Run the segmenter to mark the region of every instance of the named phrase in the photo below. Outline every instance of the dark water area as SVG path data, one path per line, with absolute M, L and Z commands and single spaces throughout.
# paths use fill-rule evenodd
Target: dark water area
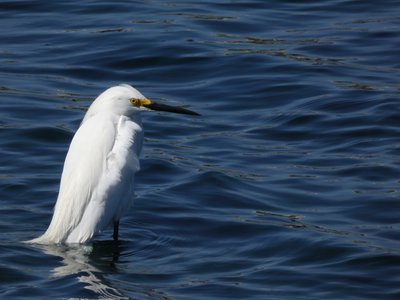
M 0 298 L 5 299 L 342 299 L 400 299 L 400 101 L 400 6 L 398 1 L 221 1 L 14 1 L 0 1 Z M 63 163 L 68 146 L 87 108 L 96 96 L 107 88 L 120 83 L 130 83 L 148 97 L 174 105 L 183 105 L 202 114 L 201 118 L 148 111 L 142 114 L 145 131 L 141 170 L 137 175 L 134 208 L 120 221 L 121 240 L 117 245 L 111 241 L 111 230 L 105 232 L 92 243 L 81 246 L 31 246 L 22 242 L 39 235 L 48 227 L 57 195 Z

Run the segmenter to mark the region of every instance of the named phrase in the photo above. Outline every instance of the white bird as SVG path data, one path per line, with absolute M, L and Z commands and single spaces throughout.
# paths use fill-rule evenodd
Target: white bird
M 119 220 L 132 204 L 134 189 L 134 175 L 140 169 L 139 156 L 142 148 L 143 132 L 140 111 L 147 110 L 158 110 L 195 115 L 199 114 L 186 109 L 155 103 L 144 97 L 140 92 L 129 85 L 123 84 L 108 89 L 98 96 L 89 108 L 79 128 L 72 139 L 65 161 L 61 179 L 59 192 L 52 219 L 47 231 L 37 238 L 29 241 L 31 243 L 47 244 L 58 243 L 86 243 L 103 230 L 110 225 L 114 226 L 113 240 L 118 240 Z

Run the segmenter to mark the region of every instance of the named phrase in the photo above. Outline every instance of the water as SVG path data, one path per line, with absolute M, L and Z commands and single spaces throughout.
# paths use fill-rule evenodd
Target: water
M 400 259 L 400 194 L 400 145 L 399 90 L 400 8 L 397 1 L 216 1 L 199 3 L 195 1 L 13 1 L 0 2 L 0 162 L 0 297 L 6 299 L 100 298 L 133 299 L 400 299 Z M 163 113 L 143 113 L 146 137 L 134 208 L 121 222 L 121 243 L 111 242 L 111 231 L 105 232 L 91 244 L 79 247 L 54 246 L 40 247 L 25 245 L 22 241 L 38 236 L 46 229 L 52 214 L 64 158 L 71 139 L 91 101 L 106 88 L 122 82 L 132 84 L 150 98 L 188 107 L 202 114 L 201 118 Z

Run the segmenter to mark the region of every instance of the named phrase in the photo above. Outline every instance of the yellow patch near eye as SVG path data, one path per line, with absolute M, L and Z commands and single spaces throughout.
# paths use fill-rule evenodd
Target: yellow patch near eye
M 140 107 L 141 104 L 139 99 L 133 98 L 131 98 L 130 101 L 131 104 L 135 106 Z
M 141 102 L 142 107 L 143 106 L 150 105 L 152 103 L 151 100 L 147 99 L 142 99 Z
M 139 107 L 151 104 L 151 101 L 148 99 L 143 99 L 131 98 L 130 101 L 131 104 L 137 107 Z

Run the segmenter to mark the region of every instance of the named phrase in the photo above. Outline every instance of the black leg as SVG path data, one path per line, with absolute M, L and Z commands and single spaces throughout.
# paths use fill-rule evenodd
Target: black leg
M 114 228 L 113 237 L 114 241 L 118 241 L 118 237 L 119 225 L 119 220 L 117 221 L 113 221 Z

